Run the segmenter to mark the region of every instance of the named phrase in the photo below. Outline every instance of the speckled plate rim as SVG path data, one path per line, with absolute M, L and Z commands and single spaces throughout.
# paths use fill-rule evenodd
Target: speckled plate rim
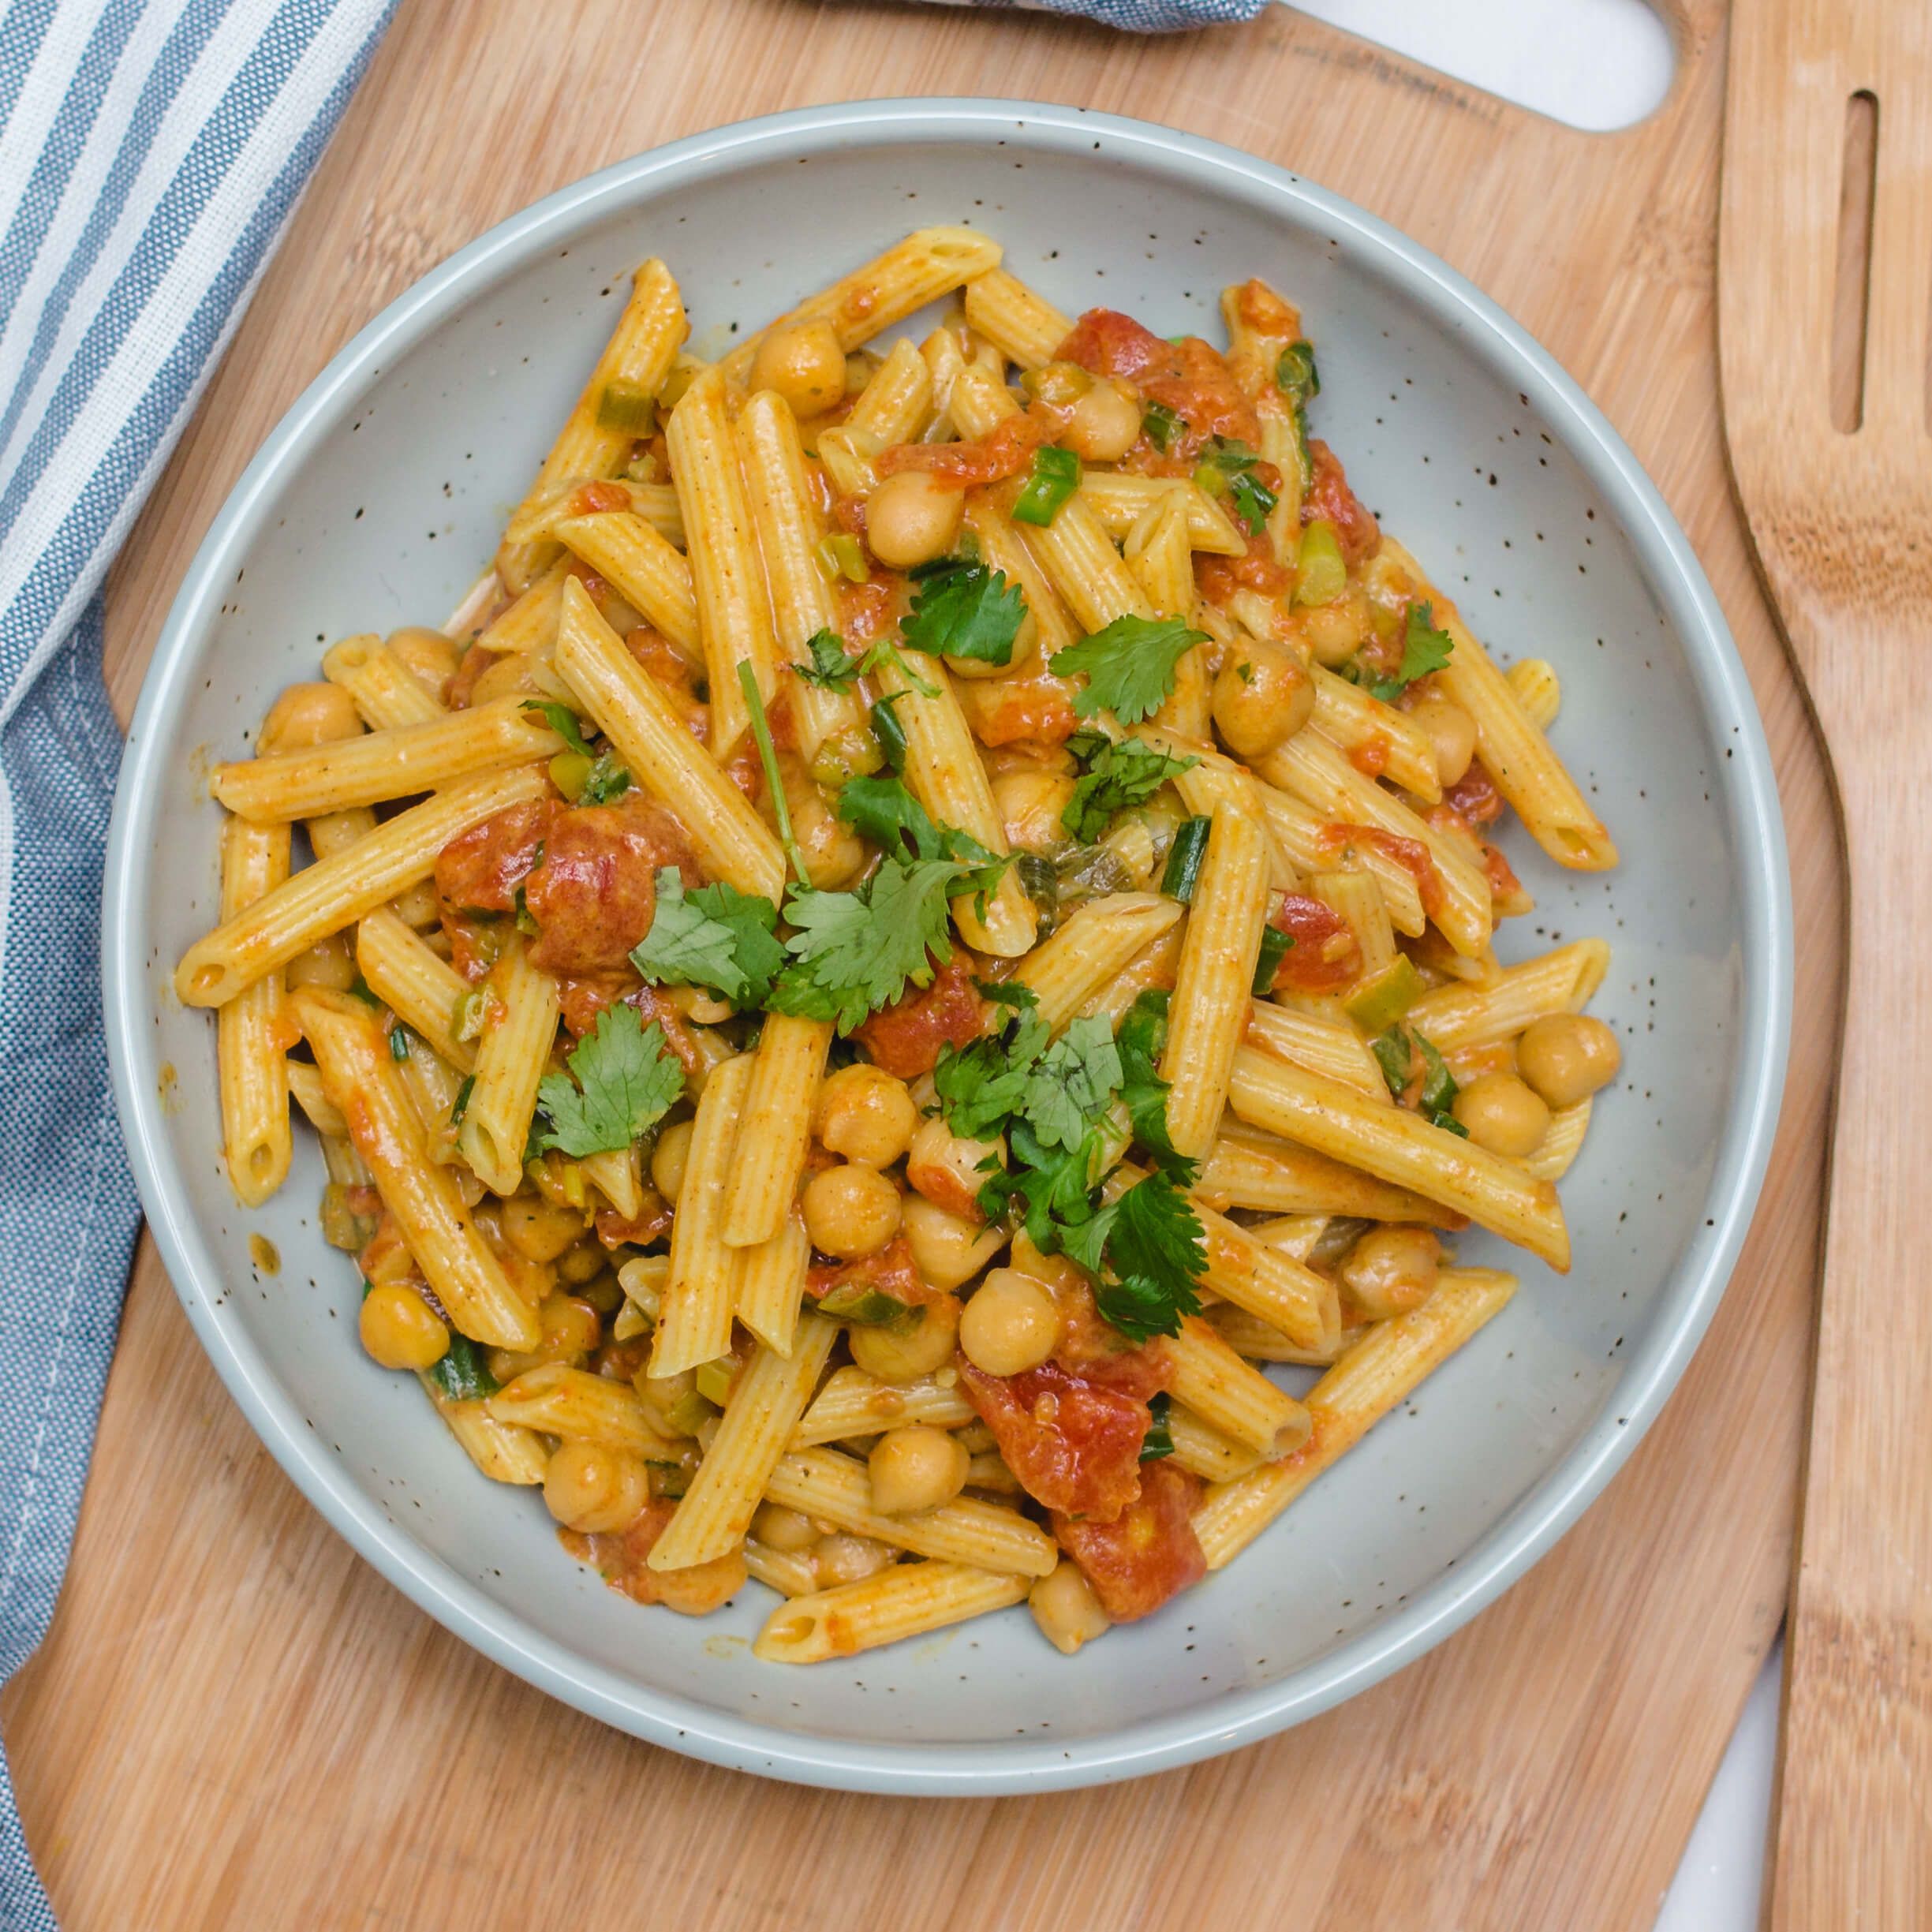
M 347 344 L 285 415 L 236 484 L 200 548 L 162 631 L 130 731 L 110 830 L 103 905 L 104 1004 L 114 1088 L 136 1178 L 163 1258 L 196 1333 L 249 1422 L 299 1489 L 357 1551 L 420 1608 L 488 1657 L 571 1706 L 648 1741 L 717 1764 L 810 1784 L 902 1795 L 991 1796 L 1074 1787 L 1164 1770 L 1254 1742 L 1324 1711 L 1414 1660 L 1491 1601 L 1546 1553 L 1607 1484 L 1659 1411 L 1710 1323 L 1747 1231 L 1773 1142 L 1785 1070 L 1792 991 L 1792 915 L 1782 824 L 1770 757 L 1743 669 L 1704 571 L 1661 497 L 1609 422 L 1554 360 L 1498 306 L 1433 255 L 1343 198 L 1235 149 L 1145 122 L 1017 100 L 876 100 L 800 110 L 711 130 L 624 161 L 552 195 L 491 230 L 415 284 Z M 1378 1624 L 1270 1686 L 1219 1697 L 1198 1713 L 1131 1725 L 1084 1742 L 893 1745 L 798 1735 L 630 1684 L 544 1637 L 417 1545 L 349 1482 L 271 1377 L 239 1322 L 217 1311 L 221 1273 L 186 1205 L 168 1183 L 150 1018 L 140 859 L 162 809 L 167 746 L 222 592 L 284 479 L 338 428 L 378 372 L 501 276 L 641 196 L 749 166 L 843 148 L 936 142 L 1092 153 L 1134 163 L 1348 241 L 1383 278 L 1528 398 L 1594 485 L 1635 551 L 1684 652 L 1707 723 L 1733 746 L 1713 775 L 1740 864 L 1743 996 L 1736 1078 L 1700 1228 L 1660 1296 L 1659 1314 L 1627 1366 L 1616 1402 L 1523 1500 L 1442 1578 Z

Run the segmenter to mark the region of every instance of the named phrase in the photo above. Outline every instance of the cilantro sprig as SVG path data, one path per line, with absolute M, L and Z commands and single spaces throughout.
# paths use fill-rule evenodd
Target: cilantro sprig
M 943 559 L 918 571 L 919 586 L 899 626 L 906 645 L 933 656 L 966 659 L 1003 667 L 1011 663 L 1013 647 L 1027 614 L 1023 592 L 1003 574 L 977 560 L 954 557 Z
M 1448 633 L 1434 626 L 1433 604 L 1425 601 L 1407 606 L 1403 656 L 1397 673 L 1390 678 L 1364 675 L 1358 669 L 1355 680 L 1383 702 L 1393 702 L 1412 682 L 1446 667 L 1452 658 L 1453 641 Z
M 1434 1126 L 1465 1138 L 1468 1131 L 1449 1110 L 1460 1089 L 1437 1048 L 1418 1030 L 1396 1026 L 1370 1041 L 1370 1048 L 1393 1097 L 1402 1101 L 1413 1082 L 1417 1084 L 1416 1110 Z
M 573 1158 L 626 1148 L 663 1116 L 684 1090 L 684 1070 L 668 1050 L 661 1027 L 654 1021 L 646 1028 L 635 1008 L 621 1003 L 607 1008 L 566 1060 L 567 1072 L 547 1072 L 540 1081 L 537 1105 L 542 1119 L 533 1138 L 539 1149 L 555 1149 Z
M 1195 471 L 1195 481 L 1211 493 L 1227 495 L 1250 533 L 1259 533 L 1278 502 L 1278 494 L 1255 473 L 1263 460 L 1257 453 L 1238 439 L 1217 435 L 1208 445 Z
M 1164 783 L 1192 768 L 1199 761 L 1192 757 L 1173 759 L 1134 738 L 1114 742 L 1097 730 L 1077 731 L 1067 741 L 1068 748 L 1086 768 L 1061 815 L 1061 824 L 1070 837 L 1083 844 L 1096 841 L 1118 813 L 1147 802 Z
M 787 955 L 775 934 L 777 909 L 763 896 L 745 894 L 723 880 L 686 891 L 675 869 L 665 868 L 656 873 L 656 902 L 652 926 L 630 956 L 637 970 L 648 982 L 701 986 L 744 1008 L 761 1006 Z
M 1177 663 L 1188 648 L 1206 640 L 1206 633 L 1191 629 L 1178 618 L 1146 618 L 1126 615 L 1052 656 L 1049 667 L 1059 675 L 1085 675 L 1088 684 L 1073 699 L 1076 714 L 1089 719 L 1104 711 L 1112 712 L 1124 724 L 1138 723 L 1153 714 L 1173 693 Z

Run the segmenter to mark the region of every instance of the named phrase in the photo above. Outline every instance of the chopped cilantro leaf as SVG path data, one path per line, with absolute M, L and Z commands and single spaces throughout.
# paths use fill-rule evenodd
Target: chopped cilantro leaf
M 1138 1459 L 1142 1463 L 1164 1459 L 1175 1452 L 1170 1425 L 1172 1399 L 1167 1391 L 1157 1391 L 1149 1399 L 1149 1422 Z
M 1101 1015 L 1077 1018 L 1041 1057 L 1027 1082 L 1025 1111 L 1044 1145 L 1077 1148 L 1089 1126 L 1105 1112 L 1122 1082 L 1122 1065 L 1108 1022 Z
M 743 1008 L 760 1005 L 785 958 L 784 948 L 775 936 L 776 910 L 763 896 L 743 894 L 723 880 L 686 892 L 675 869 L 665 868 L 656 873 L 657 900 L 652 926 L 630 957 L 638 971 L 650 982 L 702 985 Z
M 1142 991 L 1123 1020 L 1116 1041 L 1123 1068 L 1121 1098 L 1127 1109 L 1135 1141 L 1153 1155 L 1160 1168 L 1185 1184 L 1192 1183 L 1196 1165 L 1175 1153 L 1168 1134 L 1165 1112 L 1168 1085 L 1160 1077 L 1157 1067 L 1166 1041 L 1168 994 L 1161 989 Z
M 497 1393 L 500 1385 L 488 1368 L 484 1351 L 468 1337 L 452 1330 L 447 1351 L 425 1373 L 444 1399 L 454 1401 L 479 1400 Z
M 1074 700 L 1075 712 L 1087 718 L 1107 710 L 1129 725 L 1150 717 L 1173 692 L 1177 661 L 1190 647 L 1205 641 L 1205 633 L 1190 629 L 1180 618 L 1145 618 L 1130 615 L 1115 619 L 1101 630 L 1053 655 L 1050 668 L 1061 676 L 1084 673 L 1089 682 Z
M 1172 450 L 1187 428 L 1186 420 L 1170 406 L 1156 402 L 1149 405 L 1142 417 L 1142 432 L 1151 443 L 1164 453 Z
M 794 665 L 798 675 L 807 682 L 820 688 L 843 692 L 850 689 L 860 674 L 861 660 L 848 656 L 841 637 L 828 628 L 821 628 L 806 641 L 812 662 L 808 665 Z
M 585 806 L 604 805 L 622 795 L 630 788 L 632 775 L 611 750 L 607 750 L 594 760 L 581 787 L 577 803 Z
M 549 1122 L 540 1143 L 574 1158 L 624 1149 L 663 1116 L 684 1089 L 684 1074 L 679 1062 L 668 1052 L 662 1030 L 656 1022 L 645 1028 L 635 1008 L 621 1003 L 607 1008 L 567 1059 L 568 1073 L 546 1073 L 539 1085 L 538 1105 Z
M 902 691 L 878 700 L 869 707 L 869 721 L 888 768 L 895 773 L 903 773 L 908 748 L 903 726 L 897 717 L 895 706 L 908 693 Z
M 1060 817 L 1063 828 L 1075 841 L 1089 844 L 1099 838 L 1117 813 L 1146 802 L 1164 783 L 1193 768 L 1198 759 L 1172 759 L 1135 739 L 1112 742 L 1097 732 L 1079 732 L 1068 743 L 1087 765 Z
M 1022 592 L 1002 574 L 980 562 L 951 559 L 925 574 L 899 629 L 906 645 L 932 655 L 958 657 L 1003 666 L 1011 663 L 1012 648 L 1027 612 Z
M 1038 996 L 1031 986 L 1021 981 L 975 981 L 976 989 L 990 1003 L 1028 1012 L 1038 1006 Z
M 873 1011 L 897 1001 L 908 984 L 923 988 L 932 981 L 933 955 L 943 962 L 951 956 L 947 928 L 947 901 L 961 891 L 962 867 L 950 860 L 922 861 L 910 865 L 889 854 L 869 881 L 854 892 L 794 888 L 787 912 L 797 929 L 785 943 L 792 959 L 774 984 L 769 1003 L 775 1011 L 836 1022 L 840 1032 L 850 1033 Z
M 1254 473 L 1263 459 L 1246 445 L 1237 439 L 1216 435 L 1204 452 L 1194 480 L 1213 494 L 1226 494 L 1250 533 L 1260 531 L 1278 500 L 1277 494 Z
M 1423 602 L 1410 604 L 1407 615 L 1403 652 L 1399 670 L 1392 678 L 1370 678 L 1366 686 L 1373 695 L 1385 702 L 1392 702 L 1414 681 L 1448 666 L 1454 645 L 1448 633 L 1434 627 L 1432 604 Z
M 1109 1306 L 1109 1284 L 1103 1284 L 1096 1295 L 1103 1316 L 1134 1340 L 1178 1332 L 1182 1317 L 1199 1312 L 1200 1302 L 1194 1284 L 1206 1269 L 1205 1235 L 1198 1216 L 1183 1193 L 1167 1175 L 1157 1172 L 1134 1184 L 1120 1196 L 1107 1239 L 1107 1258 L 1119 1276 L 1119 1291 Z
M 1298 405 L 1302 405 L 1321 392 L 1321 383 L 1313 347 L 1306 340 L 1299 340 L 1284 347 L 1278 357 L 1276 372 L 1276 385 L 1282 393 Z
M 577 716 L 568 706 L 555 701 L 531 699 L 524 702 L 521 708 L 523 712 L 540 714 L 548 727 L 563 739 L 569 749 L 588 758 L 593 755 L 583 734 Z

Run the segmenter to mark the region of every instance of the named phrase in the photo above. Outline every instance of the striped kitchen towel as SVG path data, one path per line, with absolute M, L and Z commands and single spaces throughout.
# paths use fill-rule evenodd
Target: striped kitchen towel
M 187 418 L 386 22 L 395 0 L 0 0 L 0 1680 L 12 1675 L 45 1635 L 66 1561 L 136 1224 L 137 1208 L 114 1114 L 103 1043 L 98 969 L 101 869 L 120 739 L 103 688 L 101 587 L 109 564 Z M 31 1861 L 3 1762 L 0 1760 L 0 1929 L 39 1932 L 56 1923 Z

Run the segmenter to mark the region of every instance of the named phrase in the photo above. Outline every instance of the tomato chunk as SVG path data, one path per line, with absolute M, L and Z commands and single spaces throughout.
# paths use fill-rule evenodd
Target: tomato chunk
M 1114 1521 L 1140 1494 L 1139 1453 L 1151 1418 L 1146 1402 L 1125 1390 L 1073 1373 L 1054 1361 L 1013 1377 L 1000 1377 L 979 1370 L 962 1354 L 957 1358 L 962 1385 L 977 1412 L 992 1432 L 1002 1456 L 1028 1493 L 1050 1509 L 1101 1522 Z
M 1246 554 L 1239 557 L 1203 554 L 1196 558 L 1196 575 L 1203 597 L 1218 606 L 1225 606 L 1239 590 L 1248 589 L 1272 597 L 1287 589 L 1291 581 L 1291 573 L 1274 559 L 1268 535 L 1263 532 L 1249 535 Z
M 1352 568 L 1376 553 L 1380 545 L 1379 526 L 1373 515 L 1360 502 L 1347 483 L 1342 463 L 1325 442 L 1315 438 L 1309 443 L 1314 474 L 1302 506 L 1301 515 L 1303 524 L 1319 519 L 1330 522 L 1335 528 L 1339 547 L 1345 562 Z
M 942 484 L 962 490 L 999 481 L 1027 469 L 1037 447 L 1055 437 L 1064 420 L 1064 414 L 1037 405 L 1003 420 L 984 437 L 969 442 L 899 444 L 884 450 L 876 465 L 882 476 L 912 469 L 925 471 Z
M 651 926 L 656 907 L 656 871 L 665 865 L 695 869 L 684 830 L 671 814 L 648 801 L 628 797 L 618 805 L 573 808 L 559 813 L 544 842 L 542 858 L 525 880 L 525 903 L 540 931 L 530 955 L 533 963 L 547 970 L 579 973 L 618 970 Z
M 834 1289 L 850 1286 L 868 1287 L 911 1307 L 948 1300 L 947 1291 L 933 1287 L 917 1272 L 906 1238 L 901 1234 L 876 1254 L 854 1261 L 816 1264 L 808 1269 L 805 1291 L 814 1301 L 820 1301 Z
M 1258 446 L 1259 422 L 1225 358 L 1205 342 L 1192 335 L 1172 343 L 1119 312 L 1093 308 L 1082 316 L 1057 352 L 1056 360 L 1073 362 L 1094 374 L 1126 379 L 1137 385 L 1146 398 L 1172 410 L 1186 424 L 1183 443 L 1171 454 L 1190 459 L 1206 438 L 1219 435 Z
M 1504 802 L 1493 778 L 1479 759 L 1472 759 L 1463 778 L 1444 793 L 1444 799 L 1470 826 L 1484 826 L 1495 822 L 1501 815 Z
M 471 913 L 501 915 L 514 910 L 515 890 L 534 866 L 559 807 L 555 800 L 539 799 L 508 807 L 459 834 L 438 853 L 434 876 L 439 908 L 445 919 Z
M 1340 990 L 1354 979 L 1360 965 L 1359 950 L 1345 921 L 1325 902 L 1295 894 L 1284 894 L 1269 923 L 1287 934 L 1291 942 L 1276 968 L 1272 989 L 1320 995 Z
M 962 1047 L 978 1037 L 983 1028 L 982 1005 L 968 965 L 957 952 L 937 972 L 926 989 L 907 992 L 899 1000 L 869 1017 L 854 1034 L 876 1064 L 901 1079 L 912 1079 L 932 1071 L 945 1044 Z
M 1190 1519 L 1203 1487 L 1198 1478 L 1164 1459 L 1142 1467 L 1138 1497 L 1112 1522 L 1078 1519 L 1056 1511 L 1051 1524 L 1059 1541 L 1082 1570 L 1109 1616 L 1116 1623 L 1134 1620 L 1152 1612 L 1206 1574 L 1206 1561 Z

